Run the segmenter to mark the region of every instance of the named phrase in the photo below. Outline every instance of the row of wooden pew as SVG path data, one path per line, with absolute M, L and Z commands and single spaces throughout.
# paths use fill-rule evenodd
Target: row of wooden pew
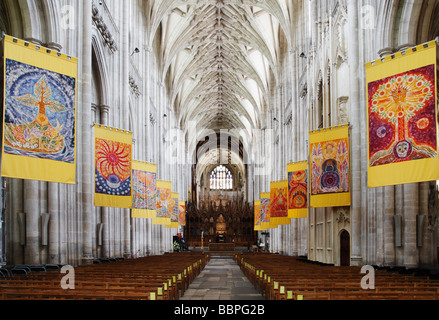
M 439 300 L 439 280 L 427 274 L 423 275 L 417 275 L 413 273 L 402 273 L 395 269 L 373 269 L 375 289 L 364 289 L 361 284 L 363 277 L 368 277 L 364 280 L 366 285 L 370 285 L 370 272 L 361 273 L 361 267 L 338 267 L 331 265 L 317 264 L 298 257 L 291 257 L 265 253 L 255 254 L 236 254 L 234 257 L 244 273 L 254 285 L 257 290 L 269 300 L 407 300 Z
M 73 273 L 67 271 L 53 270 L 42 272 L 32 272 L 28 274 L 20 274 L 0 279 L 0 300 L 177 300 L 182 296 L 189 285 L 203 269 L 210 259 L 209 254 L 186 252 L 166 254 L 162 256 L 153 256 L 135 259 L 130 259 L 113 262 L 76 267 L 72 269 Z M 70 279 L 74 279 L 74 289 L 71 285 Z

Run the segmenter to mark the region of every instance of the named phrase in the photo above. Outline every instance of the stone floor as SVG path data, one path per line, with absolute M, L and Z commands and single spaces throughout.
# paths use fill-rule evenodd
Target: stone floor
M 180 300 L 264 300 L 264 296 L 260 295 L 254 287 L 245 276 L 240 269 L 238 265 L 234 262 L 232 258 L 218 257 L 213 256 L 208 264 L 200 274 L 193 282 Z

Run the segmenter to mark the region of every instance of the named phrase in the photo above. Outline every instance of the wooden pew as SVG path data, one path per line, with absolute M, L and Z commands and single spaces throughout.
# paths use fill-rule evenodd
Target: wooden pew
M 361 285 L 361 280 L 364 275 L 359 267 L 338 267 L 305 261 L 301 258 L 276 255 L 264 253 L 254 254 L 237 254 L 233 257 L 244 273 L 260 293 L 270 300 L 286 300 L 290 299 L 313 300 L 439 300 L 439 281 L 426 276 L 415 276 L 411 274 L 402 274 L 385 270 L 375 270 L 375 290 L 362 290 Z
M 50 272 L 32 273 L 24 275 L 17 275 L 11 278 L 4 278 L 0 280 L 0 299 L 5 300 L 129 300 L 177 300 L 206 265 L 211 256 L 198 253 L 175 253 L 162 256 L 154 256 L 143 258 L 123 260 L 109 263 L 96 264 L 74 268 L 75 286 L 74 290 L 65 290 L 61 288 L 61 281 L 64 275 L 54 271 Z

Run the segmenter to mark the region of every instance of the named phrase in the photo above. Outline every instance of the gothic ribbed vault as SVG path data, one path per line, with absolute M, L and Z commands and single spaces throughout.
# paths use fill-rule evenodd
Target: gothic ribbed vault
M 262 114 L 270 107 L 271 88 L 276 87 L 279 63 L 288 39 L 288 10 L 284 1 L 245 1 L 212 0 L 208 1 L 176 1 L 146 2 L 146 10 L 150 20 L 149 26 L 161 47 L 162 79 L 170 89 L 171 104 L 174 108 L 181 127 L 186 133 L 196 125 L 198 134 L 196 143 L 208 135 L 202 129 L 208 129 L 209 133 L 227 130 L 244 141 L 244 146 L 247 151 L 252 138 L 253 129 L 259 129 L 264 126 Z M 189 154 L 195 152 L 196 144 L 192 144 Z

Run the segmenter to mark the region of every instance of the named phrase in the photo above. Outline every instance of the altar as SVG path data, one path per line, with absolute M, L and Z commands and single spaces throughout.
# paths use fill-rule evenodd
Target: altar
M 209 243 L 209 251 L 212 252 L 228 252 L 235 251 L 235 244 L 233 243 Z

